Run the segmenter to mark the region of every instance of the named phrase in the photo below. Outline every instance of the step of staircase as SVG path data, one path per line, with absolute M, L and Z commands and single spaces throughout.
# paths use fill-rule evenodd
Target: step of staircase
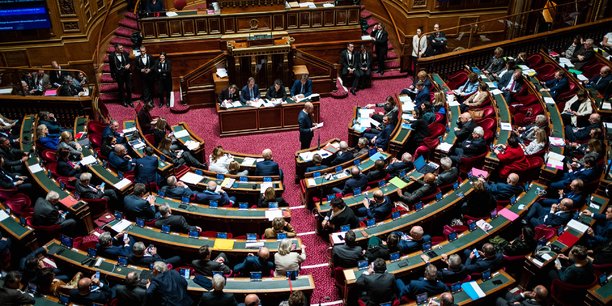
M 125 47 L 132 47 L 133 45 L 133 41 L 132 43 L 131 39 L 123 37 L 119 37 L 115 36 L 117 37 L 112 38 L 110 42 L 112 45 L 117 44 L 121 44 Z
M 128 12 L 130 11 L 124 13 L 124 17 L 129 18 L 127 19 L 137 20 L 137 15 L 132 12 Z
M 138 22 L 135 20 L 127 18 L 123 18 L 123 19 L 119 21 L 119 25 L 127 28 L 135 30 L 139 30 L 138 26 Z
M 119 103 L 118 94 L 117 92 L 107 92 L 103 93 L 101 92 L 99 96 L 101 101 L 105 102 L 106 103 L 113 103 L 111 102 Z M 132 100 L 135 100 L 139 98 L 140 96 L 138 95 L 140 94 L 132 93 Z
M 132 34 L 135 30 L 124 27 L 119 27 L 115 30 L 114 34 L 117 36 L 126 37 L 126 38 L 130 38 Z
M 110 69 L 110 65 L 107 63 L 106 63 L 102 65 L 102 72 L 105 73 L 109 73 L 109 76 L 111 71 Z
M 114 81 L 110 73 L 102 73 L 100 81 L 102 83 L 109 83 L 114 82 Z
M 370 18 L 372 15 L 372 13 L 367 10 L 362 10 L 360 14 L 360 17 L 364 19 Z
M 101 83 L 99 86 L 100 93 L 106 93 L 117 92 L 118 90 L 118 84 L 114 82 L 109 82 L 107 83 Z
M 400 72 L 398 67 L 393 69 L 386 69 L 384 75 L 381 76 L 380 74 L 376 73 L 372 73 L 372 79 L 375 80 L 389 79 L 400 78 L 407 78 L 409 74 L 406 72 Z

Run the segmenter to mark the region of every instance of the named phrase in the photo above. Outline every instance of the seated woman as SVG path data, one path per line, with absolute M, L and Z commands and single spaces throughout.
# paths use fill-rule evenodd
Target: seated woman
M 81 160 L 83 156 L 82 152 L 82 148 L 80 144 L 73 140 L 72 134 L 67 131 L 63 131 L 60 136 L 59 149 L 64 149 L 69 151 L 70 155 L 70 159 L 74 161 Z
M 446 113 L 446 96 L 444 92 L 440 91 L 434 93 L 434 98 L 432 104 L 433 110 L 436 114 L 437 113 L 445 115 Z
M 283 217 L 277 217 L 273 219 L 271 228 L 267 228 L 264 233 L 264 239 L 277 239 L 277 235 L 284 232 L 287 236 L 287 238 L 292 238 L 296 236 L 296 233 L 293 227 Z
M 492 196 L 486 189 L 483 180 L 476 180 L 472 183 L 474 190 L 469 197 L 467 201 L 462 204 L 461 209 L 462 214 L 468 215 L 472 217 L 484 217 L 489 216 L 491 211 L 496 207 L 496 203 Z
M 525 146 L 524 144 L 520 144 L 523 150 L 525 155 L 528 156 L 533 155 L 540 152 L 547 146 L 548 142 L 548 138 L 547 134 L 545 130 L 541 128 L 537 128 L 535 132 L 535 139 L 528 144 L 530 145 Z
M 206 165 L 197 160 L 188 150 L 176 150 L 171 148 L 172 143 L 172 139 L 168 137 L 165 137 L 158 146 L 158 149 L 165 155 L 170 156 L 175 167 L 178 167 L 182 165 L 186 165 L 198 168 L 205 169 L 207 168 Z
M 260 199 L 258 203 L 258 207 L 263 208 L 268 208 L 270 202 L 277 202 L 279 207 L 289 207 L 289 204 L 281 197 L 277 197 L 276 194 L 275 189 L 272 187 L 268 187 Z
M 571 125 L 575 127 L 583 127 L 588 125 L 588 115 L 592 114 L 593 110 L 591 104 L 591 100 L 587 96 L 585 89 L 581 89 L 576 92 L 577 100 L 573 101 L 571 100 L 566 103 L 562 113 L 562 118 L 565 125 Z
M 593 267 L 591 262 L 587 256 L 587 248 L 581 245 L 576 245 L 569 251 L 569 257 L 563 254 L 559 254 L 557 257 L 565 263 L 560 265 L 555 264 L 555 269 L 551 270 L 549 276 L 551 280 L 560 279 L 561 281 L 575 285 L 586 285 L 592 283 L 595 277 Z
M 569 59 L 573 57 L 575 53 L 576 53 L 582 48 L 584 41 L 584 40 L 581 35 L 576 35 L 573 40 L 571 45 L 565 51 L 561 53 L 561 56 L 563 56 Z
M 497 47 L 494 51 L 494 55 L 493 56 L 485 67 L 484 66 L 483 72 L 486 74 L 496 74 L 500 72 L 504 67 L 505 65 L 505 61 L 503 57 L 503 50 L 501 47 Z
M 103 139 L 103 141 L 102 145 L 100 149 L 100 153 L 106 160 L 110 154 L 114 149 L 114 147 L 117 143 L 117 139 L 114 136 L 110 135 Z
M 413 112 L 414 117 L 422 118 L 424 120 L 429 124 L 433 123 L 435 120 L 435 114 L 433 110 L 432 106 L 430 102 L 425 102 L 420 105 L 420 107 L 416 108 Z
M 70 152 L 66 149 L 59 149 L 57 156 L 58 156 L 56 171 L 59 176 L 68 177 L 78 177 L 81 173 L 83 169 L 81 167 L 78 163 L 73 163 L 70 159 Z
M 213 149 L 213 151 L 209 157 L 209 170 L 217 173 L 226 174 L 229 172 L 229 165 L 234 159 L 231 154 L 227 153 L 223 150 L 222 146 L 218 146 Z
M 137 114 L 137 119 L 140 126 L 141 132 L 144 134 L 149 134 L 153 132 L 153 127 L 156 123 L 158 119 L 159 118 L 153 119 L 153 118 L 150 113 L 150 111 L 153 107 L 153 103 L 144 103 L 142 107 Z
M 58 149 L 59 144 L 60 140 L 58 137 L 49 135 L 49 131 L 45 124 L 40 124 L 37 128 L 37 135 L 39 144 L 45 149 L 49 149 L 55 151 L 59 150 Z
M 468 97 L 477 91 L 479 83 L 478 75 L 476 73 L 472 72 L 468 75 L 468 80 L 462 85 L 453 91 L 458 101 L 464 101 Z
M 462 113 L 468 111 L 468 109 L 472 109 L 477 108 L 483 104 L 487 100 L 489 96 L 488 90 L 489 88 L 486 83 L 483 83 L 478 86 L 478 90 L 476 94 L 470 96 L 461 103 L 460 108 Z
M 521 173 L 528 168 L 528 163 L 523 150 L 520 146 L 517 138 L 513 136 L 508 139 L 507 145 L 498 145 L 495 149 L 495 153 L 496 153 L 500 163 L 499 178 L 505 179 L 509 174 L 513 172 Z
M 597 139 L 592 139 L 585 145 L 580 145 L 577 149 L 570 153 L 571 158 L 571 162 L 567 164 L 567 168 L 575 171 L 581 168 L 584 164 L 586 158 L 592 158 L 597 161 L 603 156 L 604 152 L 604 147 L 601 141 Z
M 535 234 L 533 229 L 525 225 L 521 230 L 521 234 L 516 238 L 508 243 L 503 250 L 503 254 L 507 256 L 513 256 L 526 255 L 532 253 L 536 246 Z
M 166 132 L 169 128 L 168 124 L 166 120 L 162 118 L 158 118 L 153 126 L 152 135 L 153 133 L 154 139 L 154 144 L 152 145 L 158 146 L 161 141 L 166 137 Z
M 302 262 L 306 260 L 306 256 L 305 249 L 306 247 L 303 243 L 301 246 L 301 253 L 292 252 L 292 240 L 288 239 L 284 239 L 279 243 L 278 252 L 274 256 L 274 262 L 276 267 L 275 276 L 286 276 L 286 271 L 298 271 Z
M 235 161 L 231 161 L 228 168 L 228 173 L 231 174 L 241 176 L 248 176 L 248 170 L 246 170 L 240 171 L 241 166 L 240 163 L 239 163 Z
M 231 84 L 228 88 L 222 91 L 219 95 L 218 99 L 218 103 L 223 107 L 224 107 L 225 103 L 230 102 L 240 101 L 239 89 L 238 88 L 235 84 Z

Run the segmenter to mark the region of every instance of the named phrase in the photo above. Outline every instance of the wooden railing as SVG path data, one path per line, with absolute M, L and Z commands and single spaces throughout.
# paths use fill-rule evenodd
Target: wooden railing
M 227 53 L 223 52 L 212 59 L 196 68 L 185 75 L 180 77 L 180 81 L 181 97 L 183 102 L 189 105 L 208 106 L 214 106 L 216 97 L 215 86 L 213 78 L 213 75 L 218 67 L 227 67 Z
M 309 53 L 299 49 L 295 49 L 293 58 L 290 67 L 296 64 L 304 64 L 308 67 L 310 78 L 313 83 L 313 92 L 318 93 L 329 93 L 335 89 L 335 84 L 338 72 L 337 64 L 329 62 Z M 287 84 L 287 86 L 291 86 L 291 84 Z

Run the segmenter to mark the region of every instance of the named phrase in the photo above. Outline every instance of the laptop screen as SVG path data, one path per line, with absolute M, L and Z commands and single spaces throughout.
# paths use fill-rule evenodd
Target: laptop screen
M 250 272 L 251 280 L 254 281 L 261 281 L 262 277 L 262 272 L 258 271 L 256 272 Z
M 423 168 L 426 164 L 424 157 L 422 155 L 418 157 L 414 162 L 415 169 L 417 169 L 417 171 Z

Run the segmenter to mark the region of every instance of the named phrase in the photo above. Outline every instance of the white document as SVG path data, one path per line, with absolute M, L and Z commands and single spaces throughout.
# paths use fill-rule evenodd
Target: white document
M 185 146 L 191 151 L 197 150 L 200 146 L 200 143 L 196 141 L 190 140 L 189 140 L 185 142 Z
M 359 112 L 358 116 L 361 118 L 369 118 L 373 113 L 374 115 L 375 110 L 374 109 L 362 108 L 358 110 L 360 111 Z
M 345 243 L 344 238 L 346 234 L 346 232 L 337 232 L 339 233 L 335 233 L 331 234 L 333 242 L 334 245 L 343 244 Z
M 448 106 L 453 107 L 458 106 L 461 104 L 458 101 L 454 100 L 450 101 L 447 102 Z
M 549 141 L 550 145 L 555 146 L 563 146 L 565 145 L 565 141 L 562 138 L 558 137 L 554 137 L 550 136 L 549 139 Z
M 241 107 L 242 105 L 243 104 L 239 101 L 235 101 L 231 103 L 231 106 L 234 107 Z
M 180 179 L 182 181 L 188 184 L 197 184 L 202 181 L 204 177 L 200 175 L 196 174 L 192 172 L 187 172 L 187 173 L 183 175 Z
M 255 158 L 249 157 L 245 157 L 242 162 L 241 165 L 246 166 L 251 166 L 255 165 Z
M 260 193 L 263 194 L 264 194 L 266 189 L 270 187 L 273 187 L 273 183 L 271 182 L 264 182 L 262 183 L 261 184 L 260 189 Z
M 551 97 L 544 97 L 544 102 L 548 104 L 556 104 L 553 98 Z
M 179 130 L 181 131 L 174 132 L 175 139 L 176 138 L 180 138 L 187 137 L 189 136 L 189 132 L 187 130 L 183 129 Z
M 33 164 L 35 165 L 28 166 L 28 167 L 33 174 L 44 170 L 43 169 L 40 165 L 41 164 Z
M 166 14 L 167 17 L 174 17 L 179 15 L 175 12 L 171 11 L 167 11 Z
M 314 178 L 308 178 L 307 180 L 307 184 L 309 187 L 312 186 L 316 186 L 316 182 Z
M 235 182 L 236 180 L 233 178 L 227 178 L 224 180 L 225 184 L 221 187 L 227 188 L 231 188 Z
M 5 212 L 7 211 L 1 210 L 0 211 L 0 222 L 5 220 L 5 219 L 9 218 L 9 215 Z
M 445 142 L 441 142 L 436 148 L 438 150 L 445 152 L 449 152 L 453 145 Z
M 402 114 L 402 118 L 403 120 L 414 121 L 416 120 L 413 115 L 412 113 L 405 113 L 407 114 Z
M 476 220 L 476 225 L 484 231 L 487 232 L 492 229 L 492 226 L 487 222 L 482 219 L 481 219 L 477 221 Z
M 549 151 L 548 154 L 548 160 L 557 160 L 561 161 L 564 160 L 565 156 L 561 154 L 559 154 L 555 152 Z
M 604 122 L 604 127 L 607 129 L 612 129 L 612 122 Z
M 590 227 L 576 220 L 573 219 L 569 221 L 567 225 L 571 228 L 575 230 L 580 232 L 581 233 L 585 233 L 588 229 Z
M 224 78 L 228 76 L 227 70 L 224 68 L 218 68 L 216 72 L 217 76 L 221 78 Z
M 87 165 L 92 164 L 98 161 L 96 159 L 93 155 L 89 155 L 84 157 L 83 158 L 79 163 L 83 165 Z
M 131 182 L 129 179 L 125 178 L 124 178 L 118 182 L 115 185 L 114 183 L 114 187 L 120 190 L 132 183 Z
M 325 125 L 323 124 L 325 123 L 321 122 L 317 124 L 316 127 L 319 128 L 323 127 Z
M 297 154 L 306 162 L 308 162 L 312 160 L 314 153 L 310 152 L 304 152 Z
M 131 222 L 125 219 L 123 219 L 111 227 L 115 232 L 121 232 L 123 231 L 132 224 Z
M 145 144 L 142 142 L 140 141 L 135 144 L 133 146 L 134 149 L 137 150 L 145 147 Z
M 413 102 L 411 98 L 410 97 L 410 96 L 403 94 L 404 95 L 399 95 L 399 101 L 403 104 L 407 103 L 411 103 Z
M 612 104 L 609 102 L 603 102 L 601 108 L 601 109 L 606 110 L 611 110 L 612 108 Z
M 498 95 L 502 94 L 502 91 L 496 88 L 492 90 L 489 92 L 493 95 Z
M 360 118 L 358 119 L 358 123 L 360 127 L 367 128 L 371 127 L 371 123 L 370 118 L 366 118 L 368 117 L 364 118 Z
M 369 35 L 363 35 L 362 37 L 361 35 L 361 40 L 363 41 L 374 40 L 374 38 Z M 330 4 L 327 3 L 323 4 L 323 7 L 333 7 L 333 4 Z M 331 5 L 332 6 L 327 6 L 327 5 Z
M 258 242 L 247 242 L 245 245 L 246 248 L 251 249 L 257 249 L 264 246 L 264 242 L 262 241 Z
M 588 81 L 589 79 L 587 77 L 582 74 L 578 75 L 577 76 L 578 80 L 583 81 Z
M 456 100 L 455 99 L 456 97 L 454 95 L 450 94 L 446 94 L 446 99 L 447 103 L 449 103 Z
M 510 131 L 512 130 L 512 126 L 511 123 L 502 122 L 500 123 L 501 127 L 501 130 L 505 130 Z
M 134 127 L 126 129 L 122 129 L 124 130 L 122 131 L 124 135 L 125 134 L 135 132 L 137 131 L 137 129 L 134 125 Z
M 277 217 L 283 217 L 283 211 L 279 209 L 275 209 L 273 210 L 266 210 L 265 213 L 265 217 L 270 221 Z

